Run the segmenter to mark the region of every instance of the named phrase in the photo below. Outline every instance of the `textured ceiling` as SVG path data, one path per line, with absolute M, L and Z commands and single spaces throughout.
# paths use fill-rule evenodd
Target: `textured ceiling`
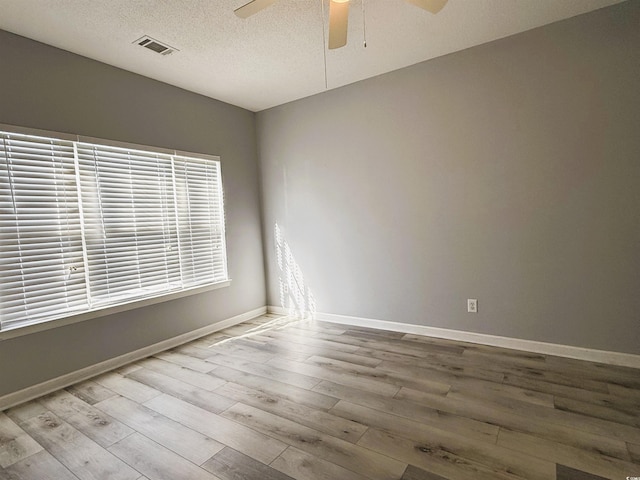
M 328 17 L 328 0 L 279 0 L 272 6 L 245 20 L 236 17 L 232 11 L 249 0 L 0 0 L 0 28 L 41 42 L 254 111 L 258 111 L 393 70 L 617 3 L 622 0 L 451 0 L 438 15 L 432 15 L 403 0 L 364 0 L 367 46 L 363 48 L 363 19 L 362 0 L 351 0 L 347 47 L 335 50 L 325 50 L 323 36 L 323 16 Z M 180 50 L 172 55 L 162 56 L 131 43 L 146 34 Z

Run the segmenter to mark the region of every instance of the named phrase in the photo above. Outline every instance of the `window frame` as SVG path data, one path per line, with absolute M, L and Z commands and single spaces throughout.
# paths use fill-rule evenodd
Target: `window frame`
M 31 324 L 27 321 L 20 325 L 4 330 L 0 330 L 0 341 L 68 325 L 156 304 L 206 292 L 230 286 L 232 281 L 229 275 L 228 264 L 228 251 L 226 247 L 226 216 L 223 184 L 222 163 L 219 156 L 176 150 L 99 138 L 24 127 L 0 123 L 0 130 L 12 133 L 46 137 L 73 142 L 96 143 L 104 146 L 137 150 L 179 157 L 187 157 L 218 162 L 219 166 L 220 186 L 220 198 L 223 221 L 222 241 L 224 249 L 223 259 L 227 276 L 227 280 L 193 286 L 179 290 L 160 292 L 128 301 L 124 303 L 107 305 L 95 307 L 80 312 L 63 314 L 45 321 L 35 321 Z

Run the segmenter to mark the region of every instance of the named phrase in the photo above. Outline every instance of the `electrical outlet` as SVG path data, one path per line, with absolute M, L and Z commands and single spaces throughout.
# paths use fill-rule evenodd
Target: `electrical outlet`
M 468 299 L 467 302 L 467 309 L 469 313 L 477 313 L 478 311 L 478 300 L 476 299 Z

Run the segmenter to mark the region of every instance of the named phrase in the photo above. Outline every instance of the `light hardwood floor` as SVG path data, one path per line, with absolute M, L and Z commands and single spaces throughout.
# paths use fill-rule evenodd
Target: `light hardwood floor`
M 640 475 L 640 370 L 405 334 L 266 315 L 0 413 L 0 479 L 23 480 L 111 479 L 332 480 L 456 480 L 511 479 L 557 480 L 622 479 Z

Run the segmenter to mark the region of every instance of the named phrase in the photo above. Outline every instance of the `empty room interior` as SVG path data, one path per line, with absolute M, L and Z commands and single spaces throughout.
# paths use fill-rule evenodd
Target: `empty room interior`
M 369 0 L 89 1 L 0 0 L 0 480 L 365 480 L 583 480 L 640 478 L 640 0 Z

